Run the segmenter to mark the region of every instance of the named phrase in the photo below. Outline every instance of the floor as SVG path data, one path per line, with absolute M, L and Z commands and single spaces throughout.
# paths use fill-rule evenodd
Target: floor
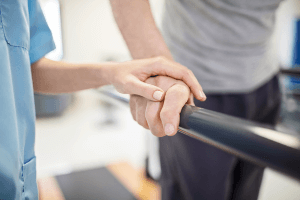
M 119 174 L 114 174 L 123 185 L 136 196 L 139 190 L 140 183 L 134 183 L 128 184 L 128 178 L 130 174 L 139 174 L 130 176 L 137 180 L 141 180 L 141 173 L 143 173 L 147 148 L 146 138 L 147 132 L 133 121 L 128 106 L 125 104 L 107 97 L 92 90 L 75 93 L 74 103 L 59 117 L 51 118 L 38 118 L 36 125 L 36 140 L 37 172 L 40 188 L 40 195 L 47 194 L 41 199 L 60 199 L 58 190 L 52 189 L 57 187 L 55 177 L 61 175 L 84 170 L 106 167 L 111 170 L 112 173 L 123 168 L 128 170 L 123 171 Z M 277 173 L 271 170 L 267 169 L 265 173 L 261 190 L 259 200 L 300 200 L 300 183 Z M 148 199 L 159 199 L 159 193 L 154 192 L 151 197 L 147 196 Z M 146 184 L 145 190 L 153 190 L 152 184 Z M 120 168 L 119 163 L 127 163 Z M 57 198 L 50 198 L 52 193 Z
M 112 200 L 119 199 L 131 199 L 129 200 L 137 199 L 144 200 L 153 199 L 160 200 L 160 187 L 155 183 L 145 178 L 145 172 L 143 168 L 135 169 L 128 163 L 122 162 L 120 163 L 110 164 L 108 166 L 86 171 L 82 171 L 56 177 L 45 177 L 38 180 L 39 194 L 39 200 L 54 200 L 83 199 L 81 196 L 84 195 L 84 199 L 105 199 L 105 200 L 112 199 Z M 89 174 L 88 182 L 79 180 L 78 179 L 80 172 L 86 180 Z M 92 190 L 97 187 L 102 186 L 102 190 Z M 98 179 L 97 176 L 104 178 L 105 176 L 105 180 Z M 62 183 L 70 183 L 68 184 L 61 185 Z M 116 195 L 124 195 L 121 197 Z M 96 176 L 94 178 L 90 176 Z M 78 187 L 74 187 L 75 184 Z
M 36 125 L 36 147 L 35 145 L 37 160 L 37 174 L 38 178 L 77 171 L 84 169 L 104 166 L 110 163 L 124 161 L 131 163 L 135 168 L 144 166 L 146 151 L 146 131 L 133 121 L 128 107 L 118 102 L 111 102 L 114 106 L 105 102 L 105 96 L 101 97 L 99 94 L 92 90 L 88 90 L 82 92 L 76 93 L 73 104 L 64 112 L 62 116 L 53 118 L 38 118 Z

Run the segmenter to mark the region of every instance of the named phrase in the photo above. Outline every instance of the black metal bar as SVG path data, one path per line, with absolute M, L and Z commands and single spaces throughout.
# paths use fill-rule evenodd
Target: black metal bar
M 264 167 L 268 167 L 278 171 L 298 180 L 300 180 L 300 142 L 299 138 L 264 127 L 260 124 L 251 122 L 234 117 L 208 110 L 185 105 L 181 113 L 180 125 L 181 127 L 179 131 L 180 132 L 195 138 L 218 148 L 231 154 Z
M 296 68 L 281 69 L 280 72 L 281 74 L 286 75 L 294 76 L 299 77 L 300 75 L 300 67 Z
M 185 105 L 181 111 L 179 132 L 209 144 L 238 157 L 264 167 L 268 167 L 298 180 L 300 180 L 300 138 L 288 134 L 282 133 L 266 127 L 260 124 L 241 119 L 227 115 L 196 107 Z M 100 92 L 113 98 L 117 98 L 123 102 L 128 103 L 128 99 L 120 97 L 118 95 L 108 92 Z

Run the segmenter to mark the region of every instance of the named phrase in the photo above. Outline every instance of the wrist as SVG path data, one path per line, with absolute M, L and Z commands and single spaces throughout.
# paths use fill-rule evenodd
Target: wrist
M 119 64 L 116 62 L 109 62 L 105 63 L 102 67 L 101 75 L 102 74 L 103 76 L 102 77 L 106 84 L 104 85 L 109 85 L 114 83 L 116 77 L 116 73 L 118 69 Z
M 156 57 L 162 57 L 172 61 L 174 61 L 173 57 L 172 56 L 172 55 L 169 50 L 165 51 L 162 51 L 164 52 L 160 54 Z

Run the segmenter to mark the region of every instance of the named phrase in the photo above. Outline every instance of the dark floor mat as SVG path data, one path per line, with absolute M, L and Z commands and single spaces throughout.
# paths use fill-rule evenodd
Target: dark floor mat
M 62 191 L 64 195 L 66 200 L 127 200 L 137 200 L 106 168 L 99 168 L 85 171 L 76 172 L 64 175 L 58 176 L 56 178 Z

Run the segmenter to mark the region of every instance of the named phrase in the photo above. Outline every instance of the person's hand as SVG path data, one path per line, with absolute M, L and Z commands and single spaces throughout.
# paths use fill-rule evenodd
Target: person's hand
M 146 129 L 150 129 L 153 135 L 160 137 L 167 136 L 165 135 L 171 136 L 175 135 L 179 126 L 180 114 L 182 107 L 186 104 L 194 105 L 193 96 L 190 92 L 189 88 L 186 84 L 181 81 L 173 79 L 169 77 L 162 76 L 158 76 L 147 79 L 146 83 L 148 83 L 162 88 L 166 92 L 165 96 L 164 101 L 158 102 L 150 101 L 140 96 L 136 95 L 131 95 L 130 102 L 130 106 L 131 112 L 133 119 Z
M 182 80 L 190 89 L 194 95 L 198 100 L 205 100 L 206 98 L 200 85 L 194 75 L 190 70 L 176 62 L 170 60 L 163 57 L 158 57 L 154 58 L 144 59 L 130 61 L 115 65 L 111 66 L 109 72 L 108 77 L 119 93 L 133 94 L 141 96 L 153 101 L 159 101 L 163 99 L 165 94 L 163 89 L 159 86 L 151 85 L 144 82 L 151 76 L 161 75 L 171 77 L 178 80 Z

